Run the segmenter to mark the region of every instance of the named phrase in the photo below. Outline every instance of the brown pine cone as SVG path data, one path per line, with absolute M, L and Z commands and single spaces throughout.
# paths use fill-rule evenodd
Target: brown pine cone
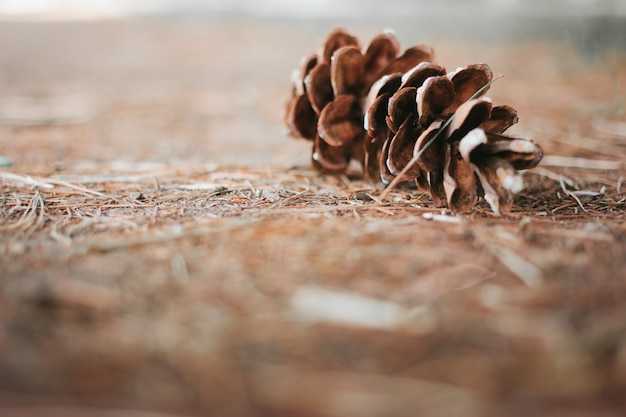
M 355 160 L 363 167 L 365 163 L 365 141 L 366 135 L 363 125 L 365 97 L 375 80 L 386 74 L 404 72 L 423 61 L 432 61 L 433 57 L 432 49 L 426 46 L 417 46 L 407 49 L 401 56 L 399 43 L 392 33 L 383 33 L 374 38 L 363 52 L 360 47 L 358 39 L 342 29 L 335 29 L 327 37 L 321 51 L 303 59 L 300 69 L 294 72 L 292 98 L 286 108 L 286 124 L 291 135 L 313 141 L 312 164 L 320 172 L 338 174 L 346 172 L 351 160 Z
M 385 183 L 392 181 L 412 160 L 416 160 L 401 180 L 415 180 L 420 188 L 429 191 L 433 199 L 441 206 L 447 205 L 452 211 L 461 212 L 471 209 L 482 195 L 496 213 L 511 211 L 513 195 L 522 189 L 522 181 L 517 171 L 536 167 L 543 155 L 542 149 L 530 140 L 515 137 L 503 136 L 503 132 L 518 121 L 517 112 L 509 106 L 492 106 L 490 99 L 483 97 L 494 75 L 486 64 L 470 65 L 447 74 L 444 68 L 433 63 L 423 62 L 402 75 L 392 74 L 384 77 L 373 85 L 368 95 L 365 125 L 369 139 L 366 143 L 366 170 L 372 179 L 378 172 Z

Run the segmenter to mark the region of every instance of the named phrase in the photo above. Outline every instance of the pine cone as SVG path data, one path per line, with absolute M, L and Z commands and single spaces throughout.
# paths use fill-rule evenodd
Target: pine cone
M 363 167 L 365 163 L 366 134 L 363 125 L 365 97 L 375 80 L 386 74 L 404 72 L 424 61 L 432 61 L 432 49 L 426 46 L 417 46 L 407 49 L 401 56 L 399 43 L 392 33 L 383 33 L 374 38 L 363 53 L 360 47 L 358 39 L 342 29 L 335 29 L 327 37 L 321 51 L 303 59 L 300 69 L 294 72 L 292 98 L 286 108 L 286 124 L 291 135 L 313 141 L 312 164 L 319 171 L 332 174 L 338 174 L 346 172 L 351 160 L 355 160 Z
M 491 99 L 483 97 L 492 79 L 492 72 L 486 64 L 470 65 L 447 75 L 443 67 L 426 61 L 402 74 L 392 74 L 383 77 L 372 86 L 367 98 L 365 124 L 367 132 L 365 168 L 371 179 L 379 172 L 384 183 L 390 182 L 417 156 L 416 162 L 409 167 L 402 180 L 415 180 L 421 189 L 429 191 L 436 203 L 457 212 L 467 211 L 477 203 L 478 197 L 483 196 L 495 213 L 510 211 L 513 201 L 513 194 L 520 191 L 523 185 L 517 171 L 536 167 L 543 155 L 542 149 L 531 141 L 523 138 L 504 136 L 503 132 L 518 121 L 517 112 L 509 106 L 492 107 Z

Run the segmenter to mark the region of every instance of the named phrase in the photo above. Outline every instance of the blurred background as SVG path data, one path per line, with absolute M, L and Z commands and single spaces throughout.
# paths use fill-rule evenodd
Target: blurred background
M 404 48 L 423 42 L 435 47 L 438 61 L 450 70 L 475 62 L 488 62 L 496 72 L 507 75 L 507 81 L 493 87 L 492 99 L 506 100 L 521 112 L 523 133 L 533 135 L 532 129 L 541 129 L 544 137 L 556 114 L 576 116 L 596 109 L 615 118 L 623 111 L 623 81 L 618 74 L 626 44 L 626 0 L 500 0 L 448 1 L 366 0 L 270 0 L 262 2 L 247 0 L 0 0 L 0 152 L 20 164 L 43 167 L 69 165 L 84 160 L 153 160 L 261 164 L 265 163 L 308 164 L 308 145 L 283 138 L 282 113 L 289 91 L 290 74 L 302 57 L 317 49 L 328 31 L 337 25 L 349 28 L 365 43 L 383 29 L 393 29 Z M 605 87 L 589 86 L 588 91 L 580 86 L 579 69 L 600 78 Z M 542 89 L 530 91 L 541 81 Z M 567 88 L 576 88 L 576 98 Z
M 414 1 L 400 0 L 379 1 L 375 0 L 343 0 L 339 1 L 323 0 L 271 0 L 260 2 L 249 0 L 127 0 L 1 0 L 0 5 L 0 15 L 3 19 L 20 20 L 58 20 L 124 18 L 142 16 L 172 16 L 202 18 L 208 15 L 233 16 L 247 15 L 262 18 L 323 19 L 364 19 L 388 22 L 390 18 L 405 25 L 420 27 L 420 31 L 427 34 L 476 35 L 502 37 L 506 38 L 531 35 L 574 40 L 588 47 L 610 46 L 624 48 L 625 43 L 623 19 L 626 15 L 626 0 L 555 0 L 547 2 L 540 0 L 447 0 L 438 2 L 421 0 Z
M 548 2 L 537 0 L 474 0 L 470 1 L 450 0 L 436 2 L 423 0 L 419 1 L 393 0 L 384 2 L 369 0 L 365 1 L 347 0 L 340 1 L 322 0 L 269 0 L 262 3 L 248 0 L 85 0 L 3 0 L 0 4 L 2 14 L 13 15 L 66 18 L 71 17 L 115 17 L 151 13 L 190 12 L 243 12 L 267 16 L 342 17 L 355 15 L 364 16 L 405 16 L 410 13 L 433 15 L 442 13 L 450 15 L 495 15 L 505 13 L 513 13 L 527 15 L 574 15 L 578 14 L 597 15 L 607 14 L 622 15 L 626 12 L 623 0 L 555 0 Z M 382 5 L 385 9 L 379 10 Z

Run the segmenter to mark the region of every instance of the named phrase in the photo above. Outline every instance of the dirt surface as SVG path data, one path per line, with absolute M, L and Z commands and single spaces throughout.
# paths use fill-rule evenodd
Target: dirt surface
M 435 207 L 428 196 L 400 188 L 380 202 L 381 189 L 350 179 L 319 176 L 309 169 L 309 144 L 283 135 L 282 111 L 289 94 L 290 73 L 302 56 L 316 49 L 330 25 L 282 21 L 208 20 L 154 20 L 90 23 L 0 23 L 0 153 L 13 159 L 14 167 L 0 171 L 0 416 L 160 416 L 165 415 L 278 416 L 587 416 L 620 416 L 626 406 L 626 182 L 626 122 L 624 111 L 626 57 L 610 49 L 590 61 L 566 44 L 535 41 L 507 42 L 426 38 L 398 32 L 402 44 L 428 43 L 436 49 L 438 62 L 449 68 L 486 61 L 501 78 L 491 87 L 490 98 L 518 109 L 521 123 L 512 132 L 534 139 L 547 152 L 543 165 L 523 175 L 526 183 L 510 215 L 495 217 L 483 201 L 470 213 L 457 215 Z M 364 24 L 353 30 L 364 40 L 383 28 Z

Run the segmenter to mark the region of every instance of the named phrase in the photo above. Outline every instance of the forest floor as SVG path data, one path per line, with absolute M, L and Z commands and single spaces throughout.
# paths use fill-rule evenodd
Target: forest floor
M 0 154 L 12 158 L 13 166 L 0 171 L 0 416 L 161 416 L 165 415 L 274 416 L 621 416 L 626 404 L 626 132 L 625 103 L 626 57 L 613 51 L 588 60 L 568 45 L 527 40 L 514 43 L 420 39 L 398 32 L 404 47 L 425 42 L 435 47 L 438 61 L 449 69 L 483 61 L 502 77 L 489 90 L 494 103 L 515 106 L 521 117 L 513 132 L 537 141 L 547 154 L 539 167 L 524 174 L 526 187 L 516 198 L 513 213 L 497 218 L 483 201 L 471 213 L 457 214 L 436 207 L 427 195 L 397 188 L 380 202 L 381 189 L 362 182 L 318 175 L 309 168 L 309 144 L 284 136 L 281 116 L 290 91 L 290 74 L 302 56 L 316 49 L 329 27 L 246 20 L 238 23 L 216 20 L 205 22 L 130 21 L 90 23 L 0 23 Z M 365 41 L 382 28 L 369 26 L 354 30 Z

